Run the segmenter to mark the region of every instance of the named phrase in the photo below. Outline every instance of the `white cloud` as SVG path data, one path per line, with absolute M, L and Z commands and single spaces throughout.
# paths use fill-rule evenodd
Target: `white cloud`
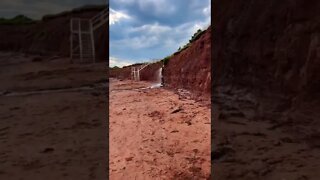
M 192 35 L 199 29 L 205 30 L 210 24 L 210 19 L 211 3 L 207 0 L 200 1 L 198 0 L 193 0 L 185 1 L 192 3 L 193 9 L 192 13 L 195 17 L 194 20 L 184 21 L 184 24 L 178 23 L 172 24 L 170 25 L 160 20 L 164 17 L 163 15 L 159 21 L 156 17 L 153 22 L 148 21 L 148 23 L 141 24 L 144 17 L 140 18 L 139 15 L 143 14 L 154 15 L 164 13 L 165 15 L 176 10 L 183 10 L 176 7 L 177 3 L 167 0 L 120 0 L 114 2 L 124 1 L 128 4 L 135 3 L 135 6 L 129 6 L 137 8 L 134 11 L 145 11 L 134 18 L 136 23 L 124 23 L 120 26 L 112 26 L 113 30 L 112 33 L 116 34 L 115 39 L 110 41 L 110 47 L 115 54 L 110 55 L 112 56 L 123 57 L 131 60 L 128 62 L 142 62 L 140 60 L 146 57 L 151 58 L 155 57 L 160 58 L 175 52 L 178 48 L 183 46 L 188 43 Z M 170 14 L 168 18 L 175 18 Z M 189 3 L 186 7 L 189 8 Z
M 184 43 L 188 43 L 187 42 L 195 32 L 199 29 L 203 30 L 207 29 L 207 28 L 210 24 L 210 19 L 208 18 L 204 21 L 196 21 L 185 23 L 180 25 L 175 28 L 175 34 L 184 34 L 185 39 Z
M 146 11 L 150 11 L 150 10 L 156 15 L 168 15 L 174 13 L 176 10 L 176 8 L 173 3 L 169 0 L 138 0 L 138 3 L 141 10 Z
M 165 47 L 169 49 L 176 50 L 180 47 L 185 45 L 189 40 L 194 33 L 199 29 L 205 30 L 209 26 L 210 22 L 210 18 L 208 18 L 204 21 L 195 21 L 182 24 L 178 26 L 173 27 L 161 25 L 158 23 L 150 24 L 146 24 L 141 26 L 129 28 L 126 31 L 127 36 L 119 40 L 115 40 L 110 42 L 111 48 L 121 49 L 136 50 L 140 50 L 157 46 Z M 131 34 L 136 33 L 138 34 Z
M 131 4 L 135 2 L 137 0 L 116 0 L 117 3 L 122 4 Z
M 116 66 L 121 67 L 126 66 L 132 64 L 131 62 L 130 64 L 128 60 L 124 60 L 114 57 L 109 57 L 109 67 L 112 67 Z
M 142 49 L 152 47 L 160 43 L 160 41 L 159 37 L 150 35 L 142 35 L 138 36 L 132 37 L 121 39 L 122 40 L 117 40 L 110 42 L 110 46 L 114 48 L 128 48 L 132 50 Z
M 171 0 L 115 0 L 114 2 L 118 4 L 125 5 L 130 5 L 134 4 L 138 5 L 139 9 L 145 12 L 148 12 L 157 15 L 168 15 L 175 12 L 176 10 L 175 4 L 171 2 L 173 1 Z
M 122 20 L 127 19 L 131 19 L 131 17 L 125 13 L 123 12 L 117 11 L 111 8 L 108 10 L 110 11 L 109 16 L 109 25 L 112 25 Z
M 164 45 L 167 47 L 175 42 L 169 38 L 172 37 L 174 29 L 171 28 L 173 27 L 161 25 L 157 22 L 153 24 L 146 24 L 141 26 L 128 28 L 125 32 L 127 36 L 124 38 L 119 40 L 111 41 L 110 45 L 111 47 L 120 48 L 128 48 L 134 50 L 142 49 L 147 48 L 153 47 L 159 45 Z
M 209 16 L 211 16 L 211 3 L 210 0 L 208 6 L 203 9 L 203 11 L 204 15 L 208 17 Z
M 128 30 L 128 33 L 132 33 L 137 32 L 145 34 L 159 34 L 169 32 L 171 29 L 171 27 L 167 26 L 159 25 L 159 23 L 156 23 L 152 24 L 148 24 L 138 27 L 134 27 Z
M 193 24 L 190 28 L 190 32 L 193 34 L 194 33 L 199 29 L 204 30 L 208 28 L 206 27 L 208 27 L 210 23 L 210 19 L 206 19 L 208 20 L 201 22 L 197 22 Z

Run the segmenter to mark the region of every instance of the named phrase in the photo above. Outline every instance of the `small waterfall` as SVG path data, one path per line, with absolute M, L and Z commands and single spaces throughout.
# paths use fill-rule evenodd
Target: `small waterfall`
M 151 88 L 163 87 L 162 86 L 162 66 L 157 72 L 157 79 L 156 77 L 157 81 L 156 84 L 152 85 Z
M 162 66 L 158 71 L 157 82 L 161 84 L 162 82 Z

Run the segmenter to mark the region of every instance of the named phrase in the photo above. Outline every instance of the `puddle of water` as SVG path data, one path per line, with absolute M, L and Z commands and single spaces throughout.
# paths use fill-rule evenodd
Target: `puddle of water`
M 163 86 L 161 83 L 156 83 L 158 84 L 155 84 L 149 87 L 152 89 L 153 88 L 159 88 Z
M 154 84 L 148 87 L 143 88 L 139 88 L 135 90 L 149 89 L 159 88 L 163 86 L 161 83 L 156 83 L 158 84 Z
M 158 84 L 154 84 L 150 86 L 146 87 L 135 88 L 127 89 L 113 89 L 112 91 L 129 90 L 134 90 L 132 91 L 141 90 L 145 90 L 157 88 L 161 88 L 163 85 L 160 83 L 156 83 Z

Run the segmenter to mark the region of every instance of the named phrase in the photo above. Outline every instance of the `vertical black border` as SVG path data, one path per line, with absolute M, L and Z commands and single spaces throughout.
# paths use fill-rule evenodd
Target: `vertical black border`
M 106 104 L 106 111 L 107 111 L 106 115 L 107 119 L 106 117 L 107 140 L 107 151 L 106 149 L 107 157 L 106 161 L 107 165 L 107 179 L 109 179 L 109 62 L 110 44 L 110 40 L 109 21 L 109 17 L 110 13 L 109 12 L 108 19 L 108 23 L 107 27 L 108 27 L 107 31 L 108 31 L 107 35 L 108 45 L 107 49 L 108 53 L 107 52 L 108 56 L 106 62 L 106 75 L 108 80 L 107 85 L 108 83 L 106 90 L 107 95 Z M 107 6 L 108 11 L 110 12 L 109 5 L 109 0 L 106 0 Z
M 213 106 L 213 84 L 214 80 L 213 73 L 213 68 L 214 70 L 213 63 L 214 59 L 213 58 L 213 45 L 214 41 L 213 36 L 214 38 L 214 33 L 213 14 L 213 0 L 211 0 L 211 29 L 212 27 L 211 36 L 211 134 L 211 139 L 210 143 L 211 149 L 211 172 L 210 179 L 213 179 L 213 175 L 214 171 L 213 166 L 213 148 L 212 150 L 213 144 L 213 134 L 212 132 L 214 123 L 213 114 L 214 109 Z

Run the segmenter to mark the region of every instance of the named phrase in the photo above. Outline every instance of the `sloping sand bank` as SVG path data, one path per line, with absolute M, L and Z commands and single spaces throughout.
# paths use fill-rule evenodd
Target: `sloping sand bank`
M 111 79 L 109 93 L 110 100 L 109 104 L 110 118 L 109 130 L 110 134 L 109 140 L 110 146 L 110 172 L 110 179 L 208 179 L 210 172 L 210 130 L 211 126 L 210 107 L 206 106 L 168 90 L 161 88 L 148 89 L 152 84 L 145 82 L 135 82 L 128 80 L 120 81 L 115 79 Z

